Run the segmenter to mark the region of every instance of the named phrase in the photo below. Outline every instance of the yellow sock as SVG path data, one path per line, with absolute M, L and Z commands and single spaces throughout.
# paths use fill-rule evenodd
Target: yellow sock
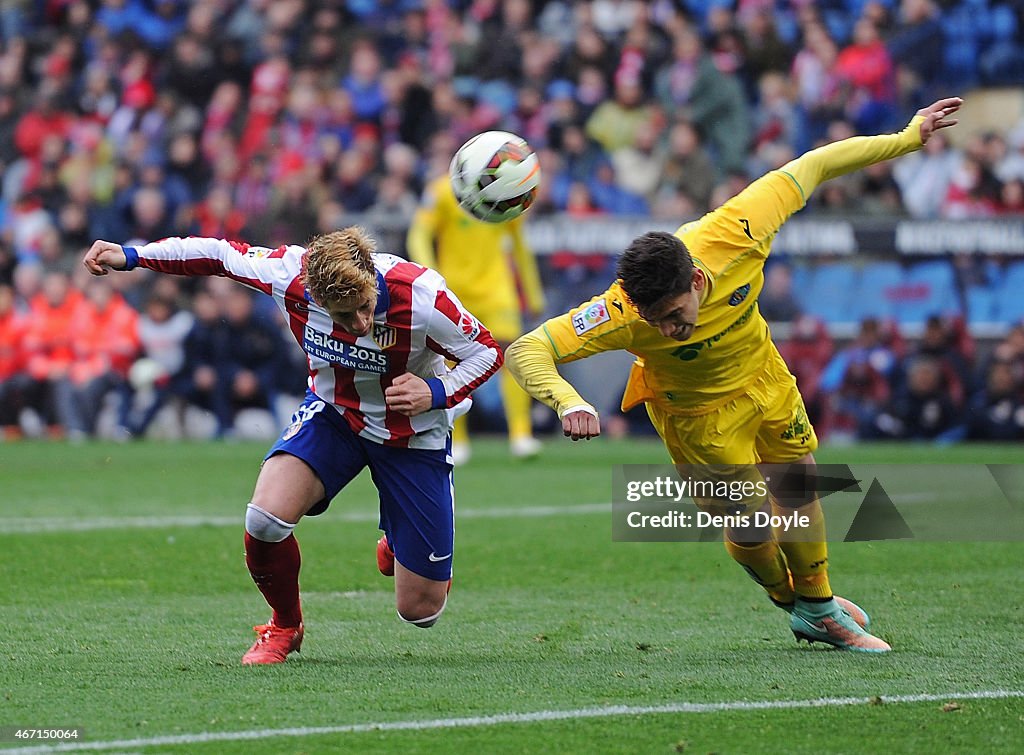
M 794 592 L 787 563 L 786 556 L 774 540 L 761 543 L 751 546 L 741 546 L 726 538 L 725 547 L 730 556 L 745 569 L 752 578 L 766 590 L 771 598 L 778 603 L 789 604 L 794 602 Z
M 453 444 L 469 444 L 468 421 L 466 415 L 461 415 L 455 419 L 452 434 L 452 440 Z
M 532 435 L 532 425 L 530 416 L 531 400 L 529 396 L 519 385 L 507 369 L 501 369 L 500 374 L 500 387 L 508 429 L 509 440 L 514 440 Z
M 799 516 L 807 516 L 810 520 L 810 526 L 799 529 L 796 538 L 792 537 L 792 529 L 788 541 L 784 535 L 779 538 L 781 548 L 785 554 L 793 580 L 793 588 L 797 596 L 812 598 L 829 598 L 833 595 L 829 581 L 827 547 L 824 517 L 820 502 L 816 499 L 810 503 L 798 508 L 787 508 L 779 506 L 773 498 L 772 503 L 772 514 L 790 516 L 795 513 Z

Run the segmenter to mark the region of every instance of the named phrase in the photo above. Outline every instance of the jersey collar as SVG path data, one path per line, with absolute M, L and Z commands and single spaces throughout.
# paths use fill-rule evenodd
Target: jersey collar
M 377 271 L 377 302 L 374 313 L 375 317 L 386 313 L 390 305 L 390 297 L 384 276 L 380 271 Z

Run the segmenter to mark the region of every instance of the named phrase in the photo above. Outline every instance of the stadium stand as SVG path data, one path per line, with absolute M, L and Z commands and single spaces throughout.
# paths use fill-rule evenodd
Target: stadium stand
M 1024 260 L 1015 260 L 1008 263 L 1003 273 L 1001 284 L 995 292 L 995 320 L 1003 322 L 1018 322 L 1024 319 L 1024 266 Z
M 843 182 L 815 197 L 799 219 L 849 219 L 855 236 L 880 216 L 1021 222 L 1020 207 L 1002 187 L 1020 178 L 1024 127 L 1024 9 L 1019 2 L 900 0 L 806 3 L 691 0 L 684 2 L 368 2 L 201 0 L 71 0 L 45 3 L 6 3 L 0 15 L 0 286 L 9 286 L 20 318 L 39 305 L 42 281 L 71 270 L 92 238 L 140 241 L 173 234 L 217 234 L 272 246 L 355 221 L 368 222 L 389 245 L 398 245 L 422 187 L 446 165 L 459 141 L 486 128 L 504 128 L 528 135 L 546 171 L 533 222 L 567 217 L 578 234 L 590 218 L 671 228 L 730 197 L 753 176 L 824 140 L 842 138 L 871 123 L 897 128 L 923 100 L 952 91 L 967 96 L 961 126 L 929 175 L 942 175 L 950 189 L 934 197 L 937 182 L 907 181 L 896 189 L 891 165 L 866 180 Z M 867 316 L 889 320 L 914 339 L 932 314 L 962 315 L 971 335 L 998 349 L 1024 315 L 1024 263 L 1019 249 L 984 248 L 997 273 L 968 277 L 939 237 L 926 257 L 897 256 L 895 249 L 787 259 L 795 309 L 817 318 L 840 348 Z M 609 273 L 600 258 L 614 249 L 563 244 L 542 265 L 552 307 L 571 301 L 585 279 Z M 63 435 L 53 379 L 44 370 L 32 336 L 23 374 L 32 390 L 18 393 L 37 432 Z M 615 92 L 636 91 L 628 134 L 598 130 L 610 149 L 586 135 L 593 114 L 615 110 Z M 214 405 L 215 397 L 193 384 L 195 363 L 160 382 L 161 398 Z M 141 313 L 153 291 L 145 275 L 118 279 L 116 296 Z M 191 310 L 208 289 L 189 282 L 167 303 L 171 310 Z M 880 78 L 862 82 L 836 60 L 876 60 Z M 148 399 L 125 422 L 138 432 L 150 423 Z M 781 333 L 796 313 L 773 290 Z M 720 100 L 734 126 L 723 132 L 708 104 Z M 232 412 L 221 411 L 217 432 L 229 435 Z M 125 365 L 118 366 L 118 391 L 124 396 Z M 297 390 L 273 385 L 268 396 Z M 277 328 L 271 312 L 255 315 Z M 643 181 L 627 167 L 644 165 Z M 91 418 L 75 432 L 93 433 Z M 751 134 L 747 145 L 727 134 Z M 1019 394 L 1024 376 L 1011 370 Z M 70 298 L 82 297 L 72 279 Z
M 859 320 L 869 317 L 882 319 L 895 318 L 904 281 L 903 271 L 899 263 L 892 261 L 869 261 L 862 269 L 859 279 L 859 285 L 852 312 L 847 312 L 846 319 L 855 318 Z
M 896 304 L 896 317 L 902 324 L 921 324 L 932 314 L 948 315 L 961 313 L 962 307 L 953 269 L 949 262 L 945 260 L 919 262 L 909 267 L 904 278 L 903 296 Z

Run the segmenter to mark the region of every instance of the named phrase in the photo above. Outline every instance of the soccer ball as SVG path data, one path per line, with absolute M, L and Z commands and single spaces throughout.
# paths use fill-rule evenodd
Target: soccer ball
M 454 194 L 460 206 L 474 217 L 487 222 L 498 223 L 516 218 L 529 208 L 536 196 L 540 179 L 540 169 L 538 159 L 525 140 L 514 134 L 502 131 L 487 131 L 471 138 L 455 154 L 450 165 L 449 176 Z

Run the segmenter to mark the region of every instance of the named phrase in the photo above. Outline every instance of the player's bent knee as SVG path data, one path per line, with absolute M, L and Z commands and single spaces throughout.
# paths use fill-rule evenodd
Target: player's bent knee
M 273 515 L 252 503 L 248 503 L 245 518 L 245 530 L 251 537 L 264 542 L 280 542 L 286 539 L 294 531 L 295 524 L 287 522 Z
M 444 595 L 439 603 L 428 599 L 421 600 L 412 605 L 398 604 L 398 616 L 405 622 L 421 628 L 430 628 L 437 622 L 444 611 L 447 603 L 447 595 Z

